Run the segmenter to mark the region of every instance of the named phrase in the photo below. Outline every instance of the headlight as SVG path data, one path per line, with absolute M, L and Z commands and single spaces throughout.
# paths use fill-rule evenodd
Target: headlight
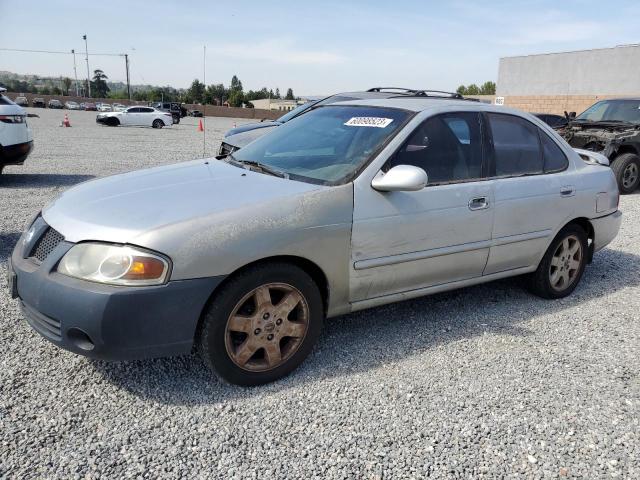
M 58 265 L 57 272 L 68 276 L 95 282 L 116 285 L 139 286 L 157 285 L 165 283 L 169 273 L 170 265 L 168 260 L 162 256 L 132 247 L 93 243 L 82 243 L 74 246 L 67 252 Z

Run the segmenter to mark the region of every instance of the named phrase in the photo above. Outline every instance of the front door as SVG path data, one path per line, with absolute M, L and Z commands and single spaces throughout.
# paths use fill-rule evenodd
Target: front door
M 464 112 L 438 115 L 425 120 L 410 136 L 403 146 L 389 160 L 383 170 L 403 163 L 424 168 L 429 178 L 428 185 L 419 192 L 379 192 L 365 185 L 354 189 L 354 212 L 352 238 L 352 258 L 350 288 L 351 301 L 355 302 L 382 296 L 481 276 L 488 257 L 494 216 L 492 182 L 484 179 L 485 175 L 481 119 L 478 113 Z

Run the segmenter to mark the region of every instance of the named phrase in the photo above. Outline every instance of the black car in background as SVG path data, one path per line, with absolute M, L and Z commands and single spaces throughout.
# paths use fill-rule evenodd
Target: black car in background
M 577 116 L 569 114 L 569 121 L 566 127 L 560 133 L 572 147 L 598 152 L 608 158 L 621 194 L 630 194 L 640 187 L 640 97 L 635 98 L 618 98 L 599 101 Z
M 434 90 L 410 89 L 394 87 L 375 87 L 364 91 L 340 93 L 320 99 L 310 101 L 295 108 L 275 120 L 265 120 L 254 123 L 248 123 L 234 128 L 226 132 L 219 150 L 219 155 L 226 155 L 239 149 L 277 127 L 305 113 L 315 107 L 345 101 L 364 99 L 391 98 L 409 96 L 444 98 L 465 99 L 461 94 Z
M 555 129 L 559 129 L 564 127 L 568 124 L 568 119 L 562 115 L 543 113 L 532 113 L 538 118 L 546 123 L 550 126 Z
M 43 98 L 37 97 L 38 98 L 34 98 L 32 102 L 32 107 L 37 108 L 46 108 L 46 104 Z
M 167 112 L 172 114 L 174 124 L 179 124 L 182 117 L 186 116 L 187 112 L 180 102 L 151 102 L 147 105 L 161 111 Z
M 48 103 L 48 108 L 53 109 L 62 109 L 65 107 L 64 106 L 60 100 L 55 99 L 51 99 Z
M 189 112 L 188 115 L 194 117 L 203 117 L 203 112 L 198 110 L 193 110 Z

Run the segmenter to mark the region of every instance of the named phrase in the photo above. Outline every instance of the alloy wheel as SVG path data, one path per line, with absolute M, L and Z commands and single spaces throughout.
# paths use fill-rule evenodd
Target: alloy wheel
M 283 283 L 269 283 L 260 286 L 247 294 L 237 303 L 227 321 L 225 331 L 225 344 L 228 355 L 237 366 L 245 370 L 259 372 L 271 370 L 286 362 L 300 347 L 308 330 L 310 317 L 308 303 L 302 294 L 293 286 Z
M 626 167 L 623 172 L 623 176 L 622 181 L 624 188 L 629 189 L 633 187 L 637 183 L 639 172 L 637 163 L 630 163 Z
M 583 251 L 582 244 L 576 235 L 570 235 L 565 238 L 557 247 L 551 259 L 549 274 L 550 283 L 552 288 L 557 291 L 563 291 L 570 287 L 575 282 L 579 275 L 583 258 Z

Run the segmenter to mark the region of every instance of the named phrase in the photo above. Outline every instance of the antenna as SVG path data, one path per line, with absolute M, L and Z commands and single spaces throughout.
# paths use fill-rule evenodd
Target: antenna
M 204 110 L 203 117 L 203 158 L 206 158 L 206 130 L 207 132 L 206 125 L 206 101 L 203 97 L 203 112 Z M 203 47 L 203 81 L 205 93 L 206 93 L 206 44 Z

